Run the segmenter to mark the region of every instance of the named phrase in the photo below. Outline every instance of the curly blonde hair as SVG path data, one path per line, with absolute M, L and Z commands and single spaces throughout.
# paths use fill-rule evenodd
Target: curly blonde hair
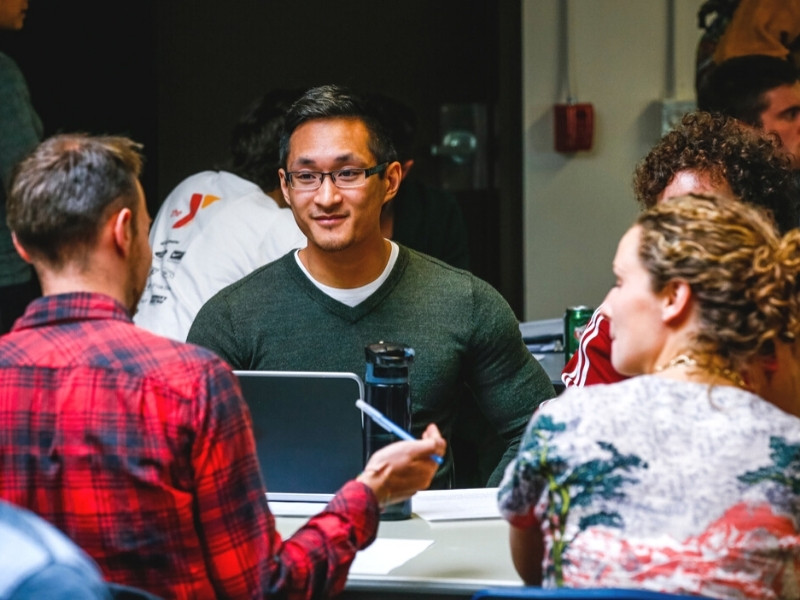
M 650 275 L 653 291 L 661 291 L 670 281 L 682 280 L 688 283 L 697 306 L 700 325 L 688 351 L 700 362 L 715 362 L 738 371 L 754 356 L 773 354 L 775 341 L 793 342 L 800 329 L 800 299 L 798 292 L 800 273 L 800 230 L 794 230 L 781 237 L 776 231 L 772 221 L 764 209 L 729 198 L 692 195 L 673 199 L 655 206 L 640 215 L 636 222 L 641 228 L 639 256 Z

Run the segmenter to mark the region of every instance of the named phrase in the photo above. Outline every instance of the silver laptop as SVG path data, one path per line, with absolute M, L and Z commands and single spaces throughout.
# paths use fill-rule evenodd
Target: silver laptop
M 362 415 L 355 405 L 355 401 L 364 397 L 364 387 L 361 378 L 353 373 L 335 372 L 266 371 L 240 371 L 236 373 L 251 413 L 259 461 L 270 501 L 295 501 L 324 502 L 329 500 L 342 485 L 360 473 L 363 468 Z

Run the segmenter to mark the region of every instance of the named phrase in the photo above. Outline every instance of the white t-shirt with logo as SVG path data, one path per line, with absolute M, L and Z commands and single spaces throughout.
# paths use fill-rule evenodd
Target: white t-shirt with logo
M 136 324 L 153 332 L 184 342 L 191 324 L 202 305 L 220 290 L 259 267 L 280 257 L 293 249 L 306 246 L 306 239 L 297 226 L 290 209 L 281 208 L 255 184 L 228 172 L 205 171 L 186 178 L 167 197 L 153 223 L 150 233 L 153 261 L 145 290 L 133 319 Z

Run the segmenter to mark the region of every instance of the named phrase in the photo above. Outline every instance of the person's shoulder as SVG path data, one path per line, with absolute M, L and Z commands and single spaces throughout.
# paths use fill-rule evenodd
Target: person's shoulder
M 267 303 L 263 295 L 283 294 L 286 290 L 285 284 L 281 283 L 293 268 L 295 250 L 291 250 L 282 256 L 255 269 L 248 274 L 223 288 L 211 297 L 205 304 L 210 305 L 222 302 L 237 302 L 242 298 L 256 310 L 263 310 Z M 261 296 L 263 301 L 256 304 L 250 302 L 256 295 Z
M 136 362 L 136 367 L 140 370 L 139 374 L 151 380 L 158 380 L 182 394 L 194 387 L 199 379 L 229 374 L 230 367 L 212 351 L 200 346 L 163 337 L 137 326 L 132 326 L 132 335 L 134 339 L 130 340 L 131 353 L 137 347 L 141 349 L 141 359 Z
M 280 257 L 255 269 L 249 274 L 225 288 L 230 293 L 243 293 L 255 287 L 267 287 L 276 292 L 280 292 L 279 286 L 275 285 L 276 280 L 294 271 L 299 272 L 299 267 L 296 267 L 295 249 L 292 249 Z
M 467 270 L 455 267 L 437 258 L 402 245 L 398 244 L 401 249 L 401 253 L 407 253 L 409 264 L 439 277 L 446 277 L 457 281 L 461 281 L 466 283 L 481 282 L 488 285 L 479 278 Z
M 169 367 L 175 362 L 203 365 L 210 362 L 218 361 L 219 359 L 214 353 L 204 348 L 155 334 L 142 328 L 136 327 L 139 342 L 151 353 L 159 355 Z
M 6 54 L 2 52 L 0 52 L 0 66 L 4 67 L 8 65 L 16 65 L 16 64 L 11 57 Z
M 400 245 L 401 253 L 397 265 L 404 269 L 413 284 L 432 289 L 431 293 L 448 296 L 453 299 L 466 297 L 473 298 L 476 294 L 497 292 L 487 283 L 468 271 L 451 265 L 439 259 L 407 247 Z
M 16 62 L 8 55 L 0 51 L 0 69 L 12 69 L 19 72 L 19 68 Z
M 684 402 L 691 406 L 697 404 L 697 396 L 706 396 L 710 393 L 717 394 L 756 397 L 743 390 L 729 386 L 715 386 L 711 388 L 706 384 L 702 384 L 671 379 L 652 374 L 641 374 L 617 382 L 568 387 L 559 397 L 568 399 L 572 403 L 605 407 L 604 412 L 621 414 L 632 411 L 637 412 L 644 410 L 651 412 L 661 405 L 678 410 L 679 405 Z
M 414 274 L 414 280 L 423 285 L 431 285 L 440 295 L 445 295 L 455 299 L 468 300 L 481 304 L 506 306 L 507 303 L 499 291 L 486 281 L 467 270 L 455 267 L 441 260 L 406 247 L 402 247 L 408 258 L 408 270 Z
M 18 65 L 11 57 L 4 53 L 0 52 L 0 79 L 6 82 L 24 82 L 24 77 Z
M 189 176 L 178 183 L 168 194 L 161 204 L 155 217 L 152 229 L 169 226 L 171 230 L 180 219 L 187 220 L 187 214 L 190 209 L 191 199 L 195 193 L 201 193 L 200 190 L 207 189 L 207 182 L 215 175 L 215 171 L 202 171 Z
M 164 202 L 165 205 L 182 202 L 196 198 L 200 203 L 199 209 L 214 205 L 220 199 L 232 200 L 249 197 L 254 195 L 260 198 L 267 197 L 257 185 L 232 173 L 225 171 L 205 170 L 190 175 L 179 182 L 168 195 Z M 270 198 L 272 206 L 278 207 Z
M 0 598 L 8 599 L 25 598 L 111 598 L 97 565 L 79 548 L 61 532 L 49 523 L 27 510 L 0 500 L 0 554 L 14 557 L 12 561 L 6 560 L 0 580 Z M 57 589 L 52 587 L 57 582 Z
M 218 174 L 218 172 L 210 170 L 205 170 L 190 175 L 181 180 L 172 190 L 168 195 L 166 200 L 169 200 L 187 191 L 188 190 L 202 187 L 215 178 Z
M 612 383 L 603 383 L 585 386 L 574 386 L 566 388 L 560 395 L 541 405 L 540 410 L 545 408 L 549 411 L 565 411 L 581 413 L 589 409 L 594 413 L 599 405 L 606 408 L 607 404 L 616 402 L 617 407 L 635 400 L 659 387 L 661 378 L 654 378 L 643 376 L 639 376 Z

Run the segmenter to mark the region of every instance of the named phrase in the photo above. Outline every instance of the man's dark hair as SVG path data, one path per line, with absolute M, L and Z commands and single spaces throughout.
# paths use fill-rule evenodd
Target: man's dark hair
M 81 253 L 93 246 L 104 219 L 116 210 L 126 207 L 137 213 L 138 207 L 137 181 L 141 173 L 142 163 L 141 146 L 128 138 L 120 137 L 94 137 L 83 134 L 65 134 L 52 137 L 43 142 L 13 169 L 7 203 L 7 223 L 19 242 L 33 257 L 44 261 L 55 268 L 60 268 L 69 260 L 80 259 Z
M 242 116 L 232 130 L 230 150 L 231 158 L 229 170 L 239 176 L 258 185 L 267 194 L 281 186 L 278 171 L 280 164 L 279 155 L 280 139 L 284 116 L 292 103 L 302 94 L 302 90 L 292 90 L 276 89 L 265 94 L 252 104 Z
M 800 193 L 788 159 L 779 149 L 774 135 L 760 133 L 744 126 L 735 119 L 724 115 L 696 112 L 685 115 L 680 125 L 665 135 L 636 167 L 634 175 L 634 191 L 637 199 L 646 209 L 655 205 L 659 196 L 679 171 L 693 171 L 707 174 L 712 181 L 727 182 L 734 194 L 743 201 L 763 207 L 770 211 L 782 233 L 798 226 L 797 200 Z
M 798 81 L 798 73 L 794 66 L 786 60 L 777 57 L 764 55 L 747 55 L 729 59 L 716 66 L 698 90 L 697 105 L 700 110 L 711 112 L 718 112 L 735 118 L 754 127 L 762 127 L 761 113 L 769 106 L 764 93 L 784 85 L 792 85 Z
M 369 135 L 368 146 L 378 164 L 397 160 L 397 154 L 389 132 L 383 124 L 374 106 L 363 97 L 344 87 L 335 85 L 326 85 L 310 89 L 293 103 L 285 117 L 280 149 L 280 164 L 285 170 L 291 135 L 300 125 L 313 120 L 336 118 L 350 118 L 362 121 L 368 130 Z M 379 175 L 384 177 L 385 171 Z

